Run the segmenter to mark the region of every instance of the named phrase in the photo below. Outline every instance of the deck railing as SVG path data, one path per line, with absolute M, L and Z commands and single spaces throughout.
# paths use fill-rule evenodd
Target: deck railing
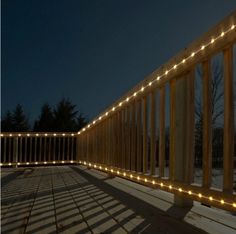
M 81 163 L 101 169 L 110 173 L 171 192 L 175 194 L 175 203 L 185 206 L 192 205 L 193 200 L 225 209 L 236 211 L 236 199 L 233 189 L 234 183 L 233 179 L 234 165 L 234 122 L 233 67 L 233 47 L 236 41 L 236 14 L 235 12 L 228 17 L 203 36 L 181 52 L 164 65 L 155 71 L 126 94 L 114 103 L 78 133 L 78 157 Z M 224 127 L 223 146 L 223 190 L 212 189 L 212 135 L 211 60 L 216 54 L 221 54 L 223 59 L 224 107 L 223 123 Z M 202 85 L 203 89 L 201 94 L 203 102 L 202 112 L 203 116 L 202 134 L 203 140 L 202 152 L 203 158 L 203 164 L 202 168 L 203 174 L 201 186 L 194 184 L 194 160 L 195 102 L 195 70 L 199 64 L 202 68 Z M 170 139 L 169 158 L 165 157 L 165 148 L 166 129 L 170 129 L 168 133 Z M 168 160 L 169 175 L 165 176 L 165 167 Z M 167 114 L 171 120 L 167 122 Z M 169 114 L 167 112 L 169 106 Z
M 39 165 L 65 163 L 76 163 L 76 133 L 36 133 L 30 132 L 26 133 L 24 132 L 20 133 L 1 133 L 1 166 L 12 166 Z
M 233 73 L 233 47 L 236 41 L 236 11 L 219 24 L 164 65 L 155 71 L 126 94 L 114 103 L 78 133 L 63 134 L 35 133 L 31 136 L 21 133 L 10 136 L 3 132 L 2 141 L 2 164 L 13 163 L 27 164 L 27 162 L 37 163 L 51 162 L 77 162 L 130 180 L 173 193 L 175 204 L 183 206 L 191 206 L 195 200 L 205 204 L 236 212 L 236 198 L 233 186 L 234 160 L 234 116 Z M 221 190 L 212 189 L 212 133 L 211 70 L 210 66 L 212 57 L 221 52 L 223 59 L 224 105 L 223 168 L 223 184 Z M 203 162 L 202 168 L 203 174 L 201 186 L 194 184 L 194 164 L 195 98 L 195 70 L 199 63 L 202 67 L 202 79 L 203 121 L 202 130 L 203 144 L 202 148 Z M 169 138 L 169 151 L 167 155 L 165 146 L 167 134 Z M 6 162 L 6 151 L 12 161 Z M 167 165 L 170 172 L 165 171 Z

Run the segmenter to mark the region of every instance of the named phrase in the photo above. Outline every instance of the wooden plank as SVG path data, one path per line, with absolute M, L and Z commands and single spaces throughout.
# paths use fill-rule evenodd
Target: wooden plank
M 156 159 L 156 94 L 155 90 L 151 92 L 151 105 L 150 122 L 150 171 L 151 175 L 155 175 Z
M 159 176 L 162 177 L 164 176 L 165 160 L 165 86 L 162 86 L 160 90 L 160 104 L 159 111 L 160 109 L 159 128 Z
M 126 120 L 127 130 L 127 152 L 126 156 L 127 162 L 127 170 L 130 170 L 130 163 L 131 149 L 130 145 L 131 141 L 131 133 L 130 118 L 130 106 L 127 106 Z
M 170 134 L 170 142 L 169 165 L 169 176 L 170 180 L 174 180 L 175 170 L 175 148 L 175 135 L 176 131 L 175 126 L 175 122 L 176 116 L 175 109 L 176 103 L 175 105 L 176 97 L 176 93 L 175 95 L 176 89 L 176 81 L 174 78 L 170 83 Z
M 147 173 L 147 96 L 144 96 L 143 99 L 142 116 L 142 123 L 143 131 L 142 129 L 143 135 L 143 155 L 142 153 L 143 159 L 143 173 Z
M 136 131 L 136 121 L 135 114 L 136 110 L 135 101 L 133 101 L 131 105 L 132 110 L 131 111 L 131 170 L 134 171 L 135 171 L 136 167 L 135 169 L 136 161 L 136 151 L 135 153 L 136 145 L 135 139 Z
M 233 86 L 234 88 L 233 79 L 233 50 L 232 46 L 231 46 L 224 50 L 224 154 L 223 163 L 224 167 L 223 182 L 223 190 L 226 192 L 232 193 L 233 191 L 233 177 L 234 163 L 233 159 L 234 155 L 234 103 Z
M 203 187 L 208 188 L 211 186 L 212 168 L 212 117 L 211 90 L 211 81 L 210 62 L 209 60 L 202 62 L 203 74 L 203 78 L 202 76 L 203 82 L 203 179 L 202 183 Z
M 139 99 L 136 104 L 137 104 L 137 132 L 136 136 L 137 140 L 137 171 L 140 172 L 141 172 L 141 162 L 142 164 L 141 157 L 141 143 L 142 139 L 141 132 L 141 100 Z

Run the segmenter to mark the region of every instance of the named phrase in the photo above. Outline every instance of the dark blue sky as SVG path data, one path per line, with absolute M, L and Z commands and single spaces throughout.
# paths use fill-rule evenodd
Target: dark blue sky
M 36 0 L 2 0 L 2 112 L 13 109 L 17 103 L 21 103 L 31 119 L 35 119 L 39 114 L 41 105 L 47 101 L 53 106 L 63 97 L 68 97 L 84 113 L 90 118 L 94 117 L 146 76 L 177 53 L 219 21 L 236 9 L 236 0 L 200 0 L 196 1 L 180 0 L 176 1 L 142 0 Z

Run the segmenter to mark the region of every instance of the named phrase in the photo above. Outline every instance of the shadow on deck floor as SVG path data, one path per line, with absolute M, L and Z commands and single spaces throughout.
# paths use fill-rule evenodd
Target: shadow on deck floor
M 192 233 L 204 233 L 203 231 L 181 220 L 189 210 L 179 209 L 172 207 L 166 212 L 163 211 L 137 198 L 106 183 L 111 177 L 99 178 L 95 177 L 88 172 L 88 170 L 78 166 L 62 166 L 58 167 L 31 168 L 14 170 L 2 179 L 2 205 L 1 209 L 2 233 Z M 177 211 L 180 212 L 179 220 L 170 215 L 170 214 Z M 2 174 L 5 172 L 3 168 Z

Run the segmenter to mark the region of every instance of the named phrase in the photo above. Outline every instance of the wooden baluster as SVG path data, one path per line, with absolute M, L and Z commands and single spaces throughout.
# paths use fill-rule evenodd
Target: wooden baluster
M 202 183 L 203 187 L 208 188 L 211 186 L 212 168 L 212 106 L 211 99 L 212 101 L 211 95 L 212 97 L 211 88 L 211 82 L 210 61 L 209 60 L 205 61 L 204 61 L 202 65 L 203 69 L 203 78 L 202 76 L 203 82 L 203 179 Z
M 234 103 L 233 86 L 234 88 L 233 79 L 233 50 L 232 46 L 231 46 L 224 50 L 224 148 L 223 165 L 224 169 L 223 180 L 223 189 L 225 192 L 232 193 L 233 191 L 233 180 L 234 160 L 233 162 L 234 154 Z
M 144 96 L 143 99 L 142 117 L 143 135 L 143 173 L 147 173 L 147 96 Z
M 151 175 L 155 175 L 156 161 L 156 112 L 156 95 L 155 91 L 152 91 L 151 94 L 151 106 L 150 123 L 150 129 L 151 127 L 150 136 L 150 157 L 151 161 L 150 162 L 151 166 L 150 171 Z

